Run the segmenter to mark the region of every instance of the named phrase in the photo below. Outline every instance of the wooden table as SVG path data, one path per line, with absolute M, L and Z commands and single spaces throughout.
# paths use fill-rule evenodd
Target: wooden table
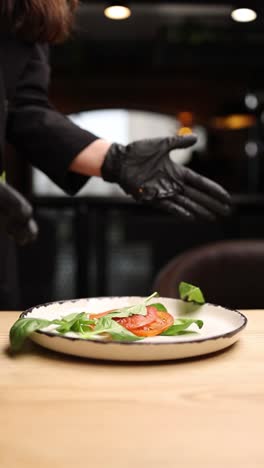
M 206 358 L 159 364 L 109 364 L 69 357 L 50 352 L 28 343 L 24 353 L 14 358 L 7 354 L 9 328 L 18 316 L 16 312 L 0 312 L 0 468 L 7 468 L 161 468 L 224 468 L 259 468 L 264 466 L 264 311 L 246 311 L 249 320 L 248 325 L 240 341 L 228 350 Z

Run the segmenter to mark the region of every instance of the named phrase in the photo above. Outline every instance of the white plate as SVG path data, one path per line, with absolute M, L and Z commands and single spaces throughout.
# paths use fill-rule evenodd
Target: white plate
M 127 361 L 152 361 L 171 360 L 192 357 L 215 352 L 230 346 L 238 340 L 242 331 L 247 323 L 247 318 L 238 311 L 228 309 L 210 304 L 197 307 L 196 305 L 175 299 L 158 297 L 152 300 L 149 304 L 161 302 L 173 316 L 200 319 L 204 321 L 204 326 L 198 333 L 169 337 L 153 337 L 134 342 L 114 342 L 102 340 L 92 340 L 82 339 L 72 332 L 65 335 L 58 335 L 52 326 L 32 334 L 30 339 L 42 346 L 58 352 L 89 358 L 108 360 Z M 139 297 L 104 297 L 100 298 L 78 299 L 77 300 L 56 302 L 37 306 L 24 312 L 21 316 L 52 319 L 58 318 L 76 312 L 84 312 L 97 313 L 117 308 L 140 303 L 145 298 Z M 196 325 L 189 328 L 197 331 Z

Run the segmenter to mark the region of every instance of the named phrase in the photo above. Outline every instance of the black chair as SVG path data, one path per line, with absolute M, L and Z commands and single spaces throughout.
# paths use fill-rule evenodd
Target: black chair
M 175 257 L 166 265 L 161 270 L 154 281 L 153 290 L 158 291 L 161 296 L 179 298 L 178 286 L 181 280 L 198 286 L 204 294 L 206 301 L 231 308 L 248 309 L 264 308 L 264 240 L 254 239 L 249 240 L 239 240 L 221 241 L 194 248 L 183 253 Z

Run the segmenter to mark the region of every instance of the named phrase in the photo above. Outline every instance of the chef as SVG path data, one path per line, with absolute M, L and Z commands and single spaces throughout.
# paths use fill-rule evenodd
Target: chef
M 0 197 L 0 228 L 1 232 L 0 255 L 0 309 L 16 307 L 15 296 L 10 271 L 14 272 L 14 254 L 12 245 L 14 240 L 21 244 L 25 244 L 35 239 L 38 231 L 30 203 L 5 181 L 4 148 L 6 142 L 14 146 L 19 156 L 41 170 L 70 196 L 76 194 L 91 176 L 98 176 L 107 181 L 119 184 L 122 189 L 136 200 L 167 211 L 182 220 L 211 219 L 230 213 L 230 196 L 221 186 L 172 161 L 169 156 L 172 150 L 191 147 L 196 141 L 195 135 L 189 135 L 150 139 L 133 142 L 126 146 L 105 140 L 78 127 L 67 118 L 53 108 L 48 99 L 48 91 L 50 76 L 48 44 L 63 41 L 69 34 L 78 0 L 1 0 L 0 7 Z

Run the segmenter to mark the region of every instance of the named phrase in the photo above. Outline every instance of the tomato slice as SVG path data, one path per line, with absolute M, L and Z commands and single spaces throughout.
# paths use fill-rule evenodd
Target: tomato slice
M 157 312 L 158 312 L 156 308 L 152 306 L 147 306 L 147 313 L 145 316 L 136 314 L 129 317 L 119 318 L 115 318 L 114 320 L 120 324 L 122 326 L 128 330 L 133 332 L 134 329 L 140 328 L 149 325 L 157 319 Z M 108 311 L 97 314 L 91 314 L 89 319 L 93 319 L 98 318 L 105 316 L 111 312 L 113 312 L 113 310 L 108 310 Z
M 115 318 L 114 320 L 118 322 L 122 326 L 133 333 L 137 336 L 144 337 L 150 337 L 158 335 L 169 328 L 174 323 L 174 319 L 168 312 L 164 311 L 158 311 L 155 306 L 146 306 L 147 310 L 147 314 L 145 316 L 136 314 L 129 317 L 121 318 Z M 109 310 L 98 314 L 91 314 L 90 319 L 99 318 L 105 316 L 114 310 Z
M 123 318 L 116 318 L 115 320 L 121 325 L 128 330 L 134 333 L 134 329 L 140 328 L 149 325 L 157 319 L 157 312 L 158 312 L 156 308 L 152 306 L 147 306 L 147 313 L 145 316 L 136 314 L 129 317 Z
M 113 310 L 109 310 L 98 314 L 91 314 L 89 315 L 89 319 L 93 320 L 94 319 L 98 319 L 109 314 L 109 313 L 114 311 L 114 308 Z
M 174 318 L 167 312 L 163 311 L 157 311 L 157 319 L 153 322 L 149 324 L 142 327 L 136 328 L 138 329 L 133 329 L 133 333 L 138 336 L 143 337 L 150 337 L 155 336 L 160 334 L 166 330 L 171 326 L 172 326 L 174 322 Z

